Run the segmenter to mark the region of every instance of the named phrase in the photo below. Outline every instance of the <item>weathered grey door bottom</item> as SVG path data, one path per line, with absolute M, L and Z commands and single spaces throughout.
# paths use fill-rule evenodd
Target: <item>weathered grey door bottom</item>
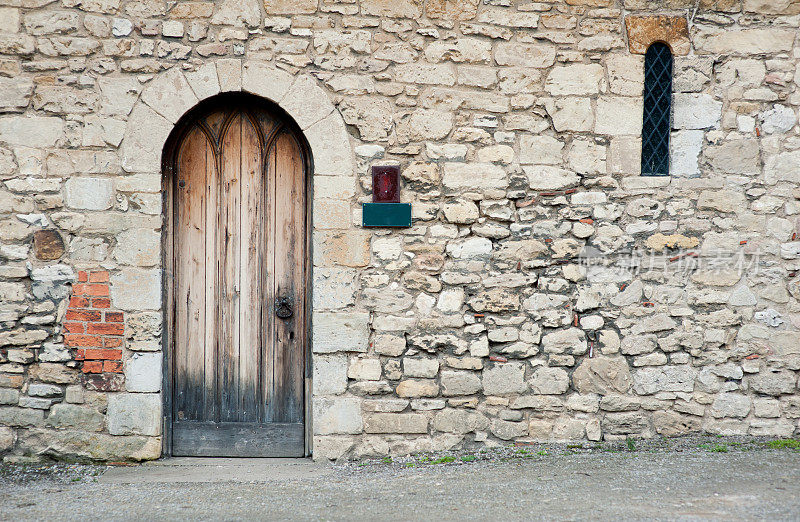
M 278 423 L 262 424 L 233 422 L 225 423 L 178 421 L 173 423 L 173 456 L 238 457 L 304 457 L 304 425 L 300 423 Z

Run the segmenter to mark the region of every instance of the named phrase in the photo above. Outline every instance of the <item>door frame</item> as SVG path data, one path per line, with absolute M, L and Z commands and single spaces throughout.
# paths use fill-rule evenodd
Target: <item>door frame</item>
M 173 182 L 179 145 L 197 116 L 227 101 L 245 101 L 260 105 L 280 118 L 286 126 L 290 127 L 301 148 L 305 180 L 305 224 L 306 236 L 304 293 L 306 343 L 304 347 L 304 436 L 305 457 L 311 456 L 313 447 L 312 404 L 312 340 L 313 229 L 313 159 L 310 146 L 303 132 L 291 116 L 277 104 L 259 96 L 239 91 L 217 94 L 200 102 L 184 114 L 174 126 L 164 146 L 161 158 L 162 227 L 161 248 L 163 257 L 162 272 L 162 310 L 164 314 L 162 325 L 162 393 L 163 399 L 162 422 L 162 457 L 172 457 L 172 435 L 175 348 L 174 344 L 175 312 L 174 279 L 175 270 L 174 243 L 174 199 Z

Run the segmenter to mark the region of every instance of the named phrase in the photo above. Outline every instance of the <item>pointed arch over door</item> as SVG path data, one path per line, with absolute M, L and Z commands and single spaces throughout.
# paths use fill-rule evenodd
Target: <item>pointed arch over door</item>
M 173 455 L 216 456 L 303 456 L 305 452 L 305 385 L 308 332 L 309 224 L 307 198 L 310 163 L 302 134 L 290 119 L 278 109 L 253 95 L 229 94 L 206 101 L 180 121 L 166 149 L 168 232 L 166 250 L 173 268 L 168 281 L 168 319 L 172 340 L 167 358 L 171 449 Z

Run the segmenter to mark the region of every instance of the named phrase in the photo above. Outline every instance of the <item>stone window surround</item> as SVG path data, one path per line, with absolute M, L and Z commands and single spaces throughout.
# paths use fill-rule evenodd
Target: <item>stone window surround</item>
M 295 120 L 308 142 L 312 159 L 312 176 L 356 177 L 353 149 L 342 117 L 324 91 L 310 75 L 293 75 L 258 60 L 224 58 L 206 63 L 195 71 L 185 73 L 176 67 L 157 73 L 144 89 L 132 109 L 120 147 L 123 170 L 128 174 L 152 179 L 153 184 L 160 183 L 162 178 L 162 155 L 171 133 L 180 118 L 202 101 L 224 92 L 246 92 L 266 99 L 276 104 Z M 310 454 L 313 439 L 312 394 L 306 396 L 307 420 L 307 445 Z M 345 322 L 352 321 L 352 314 L 339 312 Z M 314 331 L 313 327 L 308 349 L 313 346 Z M 160 310 L 163 314 L 167 307 L 162 303 Z M 313 208 L 317 199 L 308 202 Z M 160 365 L 152 371 L 162 372 Z M 167 261 L 162 258 L 161 270 Z M 165 355 L 170 347 L 163 346 Z M 337 312 L 326 312 L 327 317 Z M 315 323 L 312 309 L 311 322 Z M 163 389 L 160 393 L 163 403 Z
M 652 44 L 659 42 L 668 45 L 674 56 L 683 56 L 688 55 L 691 48 L 691 43 L 689 37 L 688 22 L 685 16 L 654 15 L 630 15 L 625 17 L 625 24 L 628 40 L 628 50 L 633 54 L 644 55 Z

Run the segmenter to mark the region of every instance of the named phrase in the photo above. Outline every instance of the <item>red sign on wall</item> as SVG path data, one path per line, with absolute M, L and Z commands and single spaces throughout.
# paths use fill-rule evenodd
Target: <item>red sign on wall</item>
M 373 195 L 373 202 L 378 203 L 400 203 L 399 188 L 399 166 L 372 166 Z

